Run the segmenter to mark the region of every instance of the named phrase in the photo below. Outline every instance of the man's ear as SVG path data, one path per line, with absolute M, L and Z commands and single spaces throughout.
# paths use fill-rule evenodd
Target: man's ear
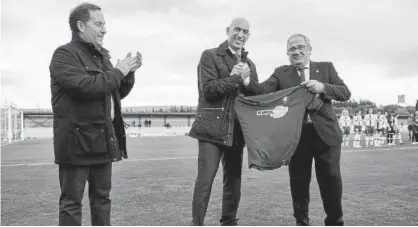
M 77 27 L 80 32 L 84 32 L 85 28 L 85 24 L 81 21 L 77 21 Z
M 226 34 L 229 35 L 230 31 L 230 27 L 227 27 L 226 30 Z

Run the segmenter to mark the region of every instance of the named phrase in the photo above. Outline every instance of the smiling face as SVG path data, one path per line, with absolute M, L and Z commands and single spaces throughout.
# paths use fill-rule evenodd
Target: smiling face
M 312 49 L 310 45 L 304 37 L 297 35 L 295 35 L 288 40 L 287 49 L 287 54 L 289 58 L 291 65 L 293 65 L 297 67 L 302 67 L 306 65 L 309 61 L 310 60 L 311 52 Z
M 89 20 L 84 23 L 82 21 L 78 21 L 77 25 L 80 32 L 80 36 L 85 42 L 93 44 L 95 47 L 102 46 L 103 44 L 103 40 L 104 36 L 106 33 L 104 17 L 101 11 L 99 10 L 92 10 L 94 11 L 89 11 L 90 15 L 90 16 Z
M 228 36 L 228 46 L 235 51 L 240 51 L 243 47 L 248 39 L 250 34 L 249 31 L 249 25 L 248 21 L 242 18 L 238 18 L 233 20 L 230 26 L 228 27 L 226 32 Z

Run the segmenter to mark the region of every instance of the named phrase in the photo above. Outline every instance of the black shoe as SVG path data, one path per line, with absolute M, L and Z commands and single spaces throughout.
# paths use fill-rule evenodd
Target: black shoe
M 188 225 L 191 226 L 203 226 L 203 224 L 196 222 L 198 221 L 192 220 L 190 224 Z
M 221 226 L 238 226 L 238 219 L 239 221 L 238 217 L 237 219 L 228 220 L 228 221 L 221 220 L 220 223 L 221 221 Z
M 310 226 L 310 224 L 309 220 L 305 220 L 301 221 L 302 220 L 297 220 L 296 222 L 296 226 Z
M 325 220 L 324 223 L 325 226 L 344 226 L 344 222 L 342 218 L 338 218 L 337 220 L 331 221 Z

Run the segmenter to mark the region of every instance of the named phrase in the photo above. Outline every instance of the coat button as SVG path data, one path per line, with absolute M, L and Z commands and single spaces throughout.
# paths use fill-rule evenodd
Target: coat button
M 111 141 L 113 141 L 113 138 L 111 138 Z
M 219 116 L 217 116 L 217 119 L 219 119 Z

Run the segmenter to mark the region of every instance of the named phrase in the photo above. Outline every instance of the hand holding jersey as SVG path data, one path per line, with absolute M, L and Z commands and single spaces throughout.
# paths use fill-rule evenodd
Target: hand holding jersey
M 316 80 L 308 80 L 301 83 L 301 85 L 305 87 L 311 92 L 316 94 L 320 93 L 324 91 L 324 84 Z

